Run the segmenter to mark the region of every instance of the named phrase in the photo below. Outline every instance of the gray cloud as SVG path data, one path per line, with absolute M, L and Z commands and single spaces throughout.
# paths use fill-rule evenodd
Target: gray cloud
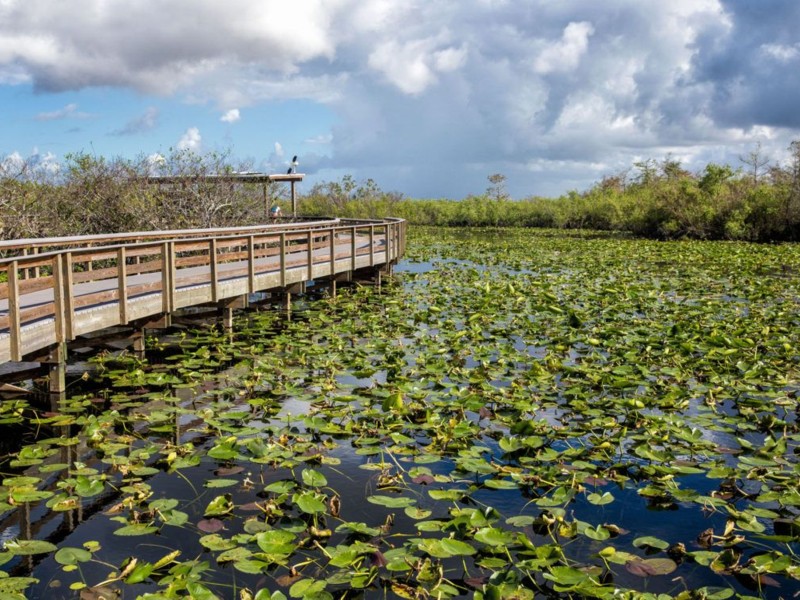
M 157 126 L 159 117 L 159 110 L 155 107 L 148 107 L 144 113 L 130 120 L 121 128 L 112 132 L 111 135 L 120 136 L 125 136 L 134 135 L 152 130 Z
M 303 98 L 328 105 L 338 116 L 325 156 L 313 157 L 310 167 L 373 176 L 388 187 L 423 195 L 459 194 L 484 190 L 486 174 L 500 171 L 509 174 L 509 189 L 515 194 L 559 192 L 566 186 L 582 187 L 641 158 L 672 154 L 692 169 L 708 160 L 732 161 L 760 140 L 765 151 L 778 158 L 800 127 L 796 98 L 800 97 L 800 5 L 794 0 L 618 0 L 569 2 L 494 0 L 424 2 L 420 0 L 276 0 L 250 1 L 178 0 L 166 4 L 151 0 L 122 4 L 121 0 L 83 0 L 78 11 L 74 1 L 6 0 L 0 3 L 0 72 L 31 80 L 39 90 L 66 90 L 94 86 L 123 86 L 158 95 L 179 94 L 194 101 L 213 102 L 222 110 L 235 106 L 245 108 L 267 100 Z
M 800 4 L 794 0 L 761 0 L 755 3 L 744 0 L 723 0 L 727 19 L 725 24 L 710 26 L 697 37 L 692 76 L 694 82 L 706 84 L 711 96 L 709 113 L 721 125 L 747 128 L 753 125 L 795 128 L 800 127 L 800 113 L 797 109 L 797 100 L 800 96 Z
M 79 119 L 84 119 L 92 117 L 89 113 L 82 112 L 78 110 L 78 105 L 74 103 L 70 103 L 60 109 L 53 111 L 39 113 L 35 116 L 35 120 L 40 121 L 48 121 L 70 119 L 70 118 Z

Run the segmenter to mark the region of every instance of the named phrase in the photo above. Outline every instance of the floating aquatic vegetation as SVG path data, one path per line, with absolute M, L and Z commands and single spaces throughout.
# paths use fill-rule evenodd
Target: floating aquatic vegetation
M 3 426 L 16 427 L 25 414 L 40 432 L 16 451 L 0 487 L 0 509 L 44 519 L 35 536 L 19 528 L 0 555 L 10 576 L 0 579 L 0 593 L 8 597 L 98 597 L 114 593 L 145 598 L 334 598 L 361 590 L 365 597 L 611 597 L 666 598 L 789 597 L 800 591 L 800 475 L 796 410 L 800 381 L 800 295 L 798 279 L 779 267 L 800 262 L 800 247 L 713 243 L 658 243 L 547 232 L 417 230 L 393 285 L 344 289 L 337 298 L 305 302 L 288 320 L 274 309 L 248 312 L 229 335 L 210 326 L 165 337 L 145 361 L 126 353 L 95 356 L 93 381 L 50 413 L 36 413 L 21 400 L 3 409 Z

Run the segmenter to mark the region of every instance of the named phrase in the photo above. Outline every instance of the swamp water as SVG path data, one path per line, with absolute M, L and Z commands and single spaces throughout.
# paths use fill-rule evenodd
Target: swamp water
M 210 327 L 176 331 L 151 343 L 146 362 L 125 353 L 102 353 L 89 359 L 88 380 L 74 381 L 66 399 L 50 410 L 37 409 L 23 398 L 3 400 L 0 424 L 5 459 L 0 497 L 1 599 L 10 598 L 551 598 L 792 598 L 800 592 L 800 482 L 796 409 L 800 387 L 800 247 L 703 243 L 659 243 L 548 232 L 415 230 L 395 285 L 344 290 L 337 299 L 307 300 L 289 321 L 276 310 L 246 313 L 230 337 Z

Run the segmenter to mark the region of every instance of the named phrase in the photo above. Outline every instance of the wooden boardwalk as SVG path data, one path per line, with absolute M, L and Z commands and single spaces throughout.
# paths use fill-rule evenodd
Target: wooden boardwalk
M 222 307 L 246 306 L 248 294 L 263 291 L 297 291 L 309 281 L 323 279 L 333 281 L 347 279 L 360 270 L 390 269 L 405 249 L 406 222 L 400 219 L 365 221 L 323 219 L 296 223 L 274 224 L 257 227 L 134 233 L 0 242 L 0 274 L 6 272 L 6 280 L 0 284 L 0 364 L 11 361 L 36 360 L 43 354 L 57 355 L 69 340 L 114 326 L 144 323 L 184 308 L 212 303 Z

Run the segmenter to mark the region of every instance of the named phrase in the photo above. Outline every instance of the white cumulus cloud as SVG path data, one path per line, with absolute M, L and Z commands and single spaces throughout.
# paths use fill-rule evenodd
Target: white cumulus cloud
M 193 152 L 199 152 L 201 148 L 202 138 L 199 129 L 196 127 L 190 127 L 181 137 L 177 144 L 177 148 L 180 150 L 187 150 Z
M 576 0 L 572 1 L 450 0 L 247 0 L 136 0 L 0 0 L 0 86 L 28 84 L 41 94 L 106 87 L 134 90 L 157 103 L 184 102 L 216 108 L 223 123 L 236 123 L 236 110 L 298 100 L 322 107 L 333 123 L 325 140 L 325 157 L 303 163 L 374 178 L 386 187 L 417 194 L 464 194 L 485 189 L 486 173 L 504 172 L 512 194 L 549 193 L 592 184 L 599 168 L 624 169 L 639 157 L 662 158 L 668 151 L 693 163 L 684 165 L 692 170 L 707 160 L 736 162 L 765 130 L 764 151 L 774 157 L 800 134 L 797 24 L 800 20 L 800 1 L 747 2 L 743 0 Z M 135 117 L 115 133 L 142 131 L 158 125 L 156 112 Z M 183 136 L 180 147 L 218 146 L 224 140 L 202 140 L 197 126 Z M 42 119 L 75 118 L 79 111 L 68 106 L 39 114 Z M 270 155 L 277 168 L 286 162 L 279 144 Z M 293 145 L 312 135 L 304 130 Z
M 219 120 L 226 123 L 234 123 L 240 120 L 241 116 L 238 108 L 234 108 L 225 112 Z
M 536 59 L 534 66 L 535 72 L 543 74 L 558 71 L 569 71 L 575 68 L 587 50 L 589 38 L 594 32 L 594 28 L 589 22 L 572 22 L 567 25 L 560 40 L 551 43 L 546 46 Z

